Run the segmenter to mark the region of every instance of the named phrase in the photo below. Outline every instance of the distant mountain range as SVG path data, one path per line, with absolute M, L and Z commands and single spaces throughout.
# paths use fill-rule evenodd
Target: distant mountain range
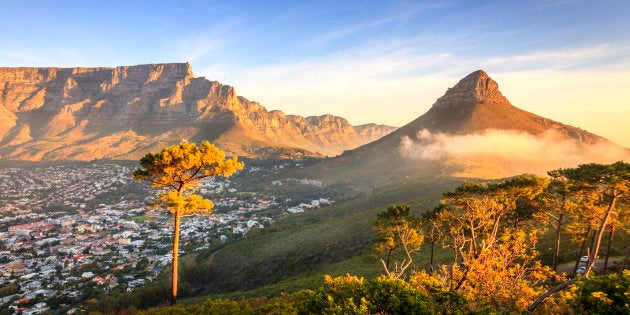
M 496 178 L 525 173 L 543 174 L 547 170 L 590 162 L 612 162 L 628 158 L 628 151 L 595 134 L 524 111 L 512 105 L 499 90 L 498 84 L 483 71 L 476 71 L 465 77 L 435 102 L 429 111 L 401 128 L 373 124 L 353 126 L 344 118 L 328 115 L 305 117 L 268 110 L 258 103 L 237 95 L 233 87 L 193 75 L 191 66 L 187 63 L 174 63 L 102 68 L 0 68 L 0 159 L 5 160 L 25 160 L 30 161 L 120 159 L 135 160 L 147 153 L 184 140 L 196 141 L 209 140 L 232 155 L 260 158 L 291 158 L 305 156 L 341 156 L 323 161 L 311 171 L 319 177 L 356 179 L 366 184 L 385 174 L 390 177 L 441 176 Z
M 329 115 L 305 117 L 286 114 L 280 111 L 269 111 L 258 103 L 237 95 L 233 87 L 193 75 L 191 66 L 187 63 L 155 64 L 109 68 L 0 68 L 0 158 L 7 160 L 49 161 L 56 160 L 136 159 L 148 152 L 154 152 L 168 145 L 187 140 L 194 141 L 209 140 L 232 155 L 255 157 L 285 157 L 334 155 L 380 138 L 393 131 L 394 127 L 372 124 L 353 126 L 345 118 Z

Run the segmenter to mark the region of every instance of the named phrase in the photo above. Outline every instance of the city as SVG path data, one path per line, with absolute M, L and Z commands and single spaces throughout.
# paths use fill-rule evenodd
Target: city
M 168 212 L 150 208 L 148 204 L 155 198 L 155 191 L 131 178 L 132 167 L 114 164 L 82 164 L 24 168 L 3 168 L 0 172 L 0 249 L 0 309 L 10 309 L 27 314 L 39 314 L 61 309 L 69 313 L 80 311 L 74 307 L 98 295 L 117 290 L 130 290 L 154 281 L 171 262 L 173 224 Z M 333 203 L 327 197 L 293 203 L 290 199 L 250 192 L 238 192 L 231 180 L 210 178 L 202 183 L 199 192 L 214 202 L 216 208 L 211 215 L 186 217 L 181 226 L 180 255 L 209 249 L 213 242 L 220 243 L 244 236 L 253 229 L 263 229 L 270 224 L 276 216 L 301 212 Z M 321 186 L 321 182 L 288 178 L 285 183 Z M 260 172 L 260 168 L 251 167 L 242 172 L 251 173 Z M 268 183 L 274 186 L 283 186 L 283 179 Z

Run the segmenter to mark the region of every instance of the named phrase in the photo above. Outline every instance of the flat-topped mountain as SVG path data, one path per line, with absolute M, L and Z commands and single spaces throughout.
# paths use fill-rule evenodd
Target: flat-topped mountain
M 193 75 L 191 66 L 187 63 L 155 64 L 109 68 L 0 68 L 0 158 L 10 160 L 82 160 L 105 159 L 136 159 L 146 153 L 186 139 L 192 141 L 209 140 L 232 155 L 259 157 L 263 156 L 288 157 L 303 155 L 334 155 L 377 139 L 393 131 L 393 127 L 373 124 L 354 126 L 343 118 L 330 115 L 307 117 L 287 115 L 280 111 L 269 111 L 258 103 L 237 95 L 233 87 Z

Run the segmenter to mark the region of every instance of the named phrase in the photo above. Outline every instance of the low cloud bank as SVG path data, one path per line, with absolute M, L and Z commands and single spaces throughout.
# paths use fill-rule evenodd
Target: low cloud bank
M 403 156 L 408 158 L 422 160 L 439 160 L 446 159 L 469 163 L 476 161 L 499 164 L 508 168 L 517 169 L 537 173 L 562 167 L 574 167 L 580 164 L 593 162 L 600 163 L 610 163 L 621 160 L 628 160 L 629 155 L 627 150 L 610 142 L 604 143 L 586 144 L 565 136 L 556 131 L 550 130 L 538 135 L 533 135 L 525 132 L 489 129 L 481 133 L 462 135 L 452 135 L 441 133 L 432 133 L 427 130 L 422 130 L 417 133 L 418 140 L 413 140 L 408 137 L 403 137 L 400 149 Z

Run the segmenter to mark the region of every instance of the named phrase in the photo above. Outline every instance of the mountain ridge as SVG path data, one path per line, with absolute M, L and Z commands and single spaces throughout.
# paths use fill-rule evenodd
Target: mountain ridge
M 58 160 L 137 159 L 144 152 L 153 151 L 185 139 L 196 141 L 207 139 L 212 141 L 232 155 L 253 156 L 264 147 L 278 156 L 334 155 L 376 139 L 392 131 L 394 127 L 379 125 L 352 126 L 345 118 L 330 115 L 310 116 L 287 115 L 277 110 L 269 111 L 259 103 L 237 95 L 233 87 L 201 77 L 195 77 L 189 63 L 171 63 L 115 67 L 75 68 L 0 68 L 0 155 L 4 159 L 27 160 Z M 226 134 L 239 135 L 229 139 Z
M 444 95 L 437 99 L 427 112 L 403 127 L 397 132 L 409 134 L 408 130 L 416 131 L 423 128 L 435 132 L 440 132 L 452 134 L 467 134 L 481 131 L 486 129 L 523 130 L 533 134 L 538 134 L 550 129 L 555 129 L 577 140 L 592 143 L 609 140 L 576 127 L 570 126 L 523 110 L 513 106 L 507 98 L 500 92 L 498 83 L 488 76 L 484 70 L 477 70 L 460 80 L 454 87 L 447 89 Z
M 402 181 L 413 176 L 427 176 L 434 177 L 451 176 L 469 178 L 501 178 L 527 173 L 544 175 L 547 170 L 563 167 L 573 167 L 580 163 L 593 162 L 611 162 L 630 156 L 627 151 L 604 138 L 584 130 L 545 118 L 513 106 L 499 89 L 499 85 L 481 69 L 467 75 L 435 101 L 427 112 L 382 138 L 352 150 L 316 166 L 312 173 L 332 180 L 341 173 L 344 178 L 357 178 L 356 183 L 374 181 L 363 176 L 353 175 L 370 173 L 378 177 L 380 173 L 388 173 L 390 180 Z M 517 148 L 514 144 L 522 144 L 522 148 Z

